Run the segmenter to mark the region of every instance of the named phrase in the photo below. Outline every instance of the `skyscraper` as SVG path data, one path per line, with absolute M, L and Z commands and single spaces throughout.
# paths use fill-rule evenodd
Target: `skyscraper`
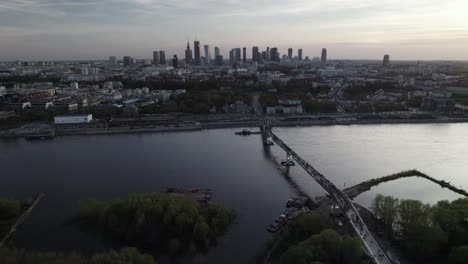
M 272 61 L 279 62 L 280 60 L 278 50 L 277 48 L 271 48 L 270 51 L 270 60 Z
M 266 61 L 270 60 L 270 49 L 268 46 L 266 52 L 266 56 L 265 60 L 268 60 Z
M 109 62 L 111 66 L 117 66 L 117 58 L 115 56 L 111 56 L 110 58 L 109 56 Z
M 123 58 L 124 66 L 129 66 L 131 64 L 132 60 L 133 59 L 129 56 L 124 56 Z
M 166 65 L 165 51 L 159 51 L 160 64 L 162 65 Z
M 290 48 L 288 50 L 288 56 L 289 60 L 292 60 L 293 54 L 293 50 L 294 49 Z
M 235 59 L 238 64 L 241 60 L 241 48 L 236 48 L 235 51 Z
M 216 65 L 218 66 L 222 66 L 224 63 L 223 56 L 219 55 L 216 55 L 215 60 Z
M 390 55 L 384 55 L 383 62 L 383 67 L 388 67 L 390 64 Z
M 322 50 L 321 58 L 321 62 L 324 64 L 328 63 L 327 62 L 327 50 L 328 49 L 324 48 Z
M 220 48 L 219 47 L 215 47 L 214 49 L 214 53 L 215 59 L 216 57 L 221 55 L 220 52 Z
M 179 68 L 178 67 L 178 59 L 177 55 L 174 55 L 172 60 L 172 64 L 175 69 Z
M 247 50 L 245 46 L 243 49 L 243 54 L 242 59 L 243 63 L 246 63 L 247 61 L 246 49 Z
M 232 66 L 233 65 L 236 63 L 235 54 L 235 49 L 231 49 L 231 51 L 229 53 L 229 62 Z
M 196 65 L 200 65 L 201 60 L 200 47 L 200 42 L 198 41 L 194 41 L 194 64 Z
M 210 45 L 204 45 L 204 49 L 205 61 L 206 64 L 211 64 L 211 58 Z
M 298 58 L 301 62 L 303 59 L 303 51 L 304 50 L 300 49 L 298 51 Z
M 256 46 L 255 45 L 252 49 L 252 61 L 257 62 L 259 61 L 259 48 Z
M 159 51 L 154 51 L 153 54 L 153 63 L 154 65 L 158 65 L 160 62 L 159 55 Z
M 191 65 L 192 63 L 192 50 L 190 49 L 190 45 L 188 41 L 187 43 L 187 47 L 185 53 L 185 61 L 187 65 Z

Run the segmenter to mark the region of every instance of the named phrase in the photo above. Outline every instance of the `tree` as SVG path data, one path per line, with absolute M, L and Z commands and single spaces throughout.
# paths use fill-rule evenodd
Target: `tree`
M 468 246 L 461 246 L 459 247 L 453 248 L 449 256 L 449 263 L 452 264 L 466 264 L 468 259 Z

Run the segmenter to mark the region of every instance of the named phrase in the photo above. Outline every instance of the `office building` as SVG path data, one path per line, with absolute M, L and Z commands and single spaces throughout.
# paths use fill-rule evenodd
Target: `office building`
M 298 49 L 298 58 L 301 62 L 303 59 L 303 50 L 302 49 Z
M 243 63 L 246 63 L 247 62 L 247 58 L 246 51 L 247 50 L 245 46 L 243 49 L 243 54 L 242 59 Z
M 259 61 L 259 48 L 256 46 L 255 45 L 252 49 L 252 61 L 257 62 Z
M 109 62 L 111 66 L 117 66 L 117 58 L 115 56 L 111 56 L 110 58 L 109 56 Z
M 166 65 L 165 51 L 159 51 L 159 57 L 161 66 L 162 65 Z
M 390 55 L 384 55 L 383 62 L 383 67 L 388 67 L 390 64 Z
M 272 61 L 279 62 L 280 60 L 278 50 L 277 48 L 271 48 L 270 51 L 270 60 Z
M 328 63 L 327 62 L 327 50 L 328 49 L 324 48 L 322 50 L 321 58 L 321 62 L 324 64 Z
M 153 51 L 153 63 L 154 65 L 158 65 L 160 62 L 159 55 L 159 51 Z
M 87 64 L 81 64 L 81 75 L 89 75 L 89 65 Z
M 215 58 L 215 63 L 217 66 L 221 66 L 225 64 L 224 63 L 223 56 L 221 55 L 217 55 Z
M 192 50 L 190 48 L 189 42 L 187 42 L 187 47 L 185 53 L 185 61 L 187 65 L 191 65 L 192 63 Z
M 229 53 L 229 62 L 232 66 L 233 65 L 236 63 L 235 58 L 235 49 L 231 49 Z
M 219 47 L 215 47 L 214 49 L 214 53 L 215 59 L 216 57 L 221 55 L 220 52 L 220 48 Z
M 177 69 L 179 67 L 178 63 L 178 59 L 177 55 L 174 55 L 172 61 L 172 65 L 174 69 Z
M 241 60 L 241 48 L 236 48 L 235 51 L 235 59 L 238 64 Z
M 291 60 L 292 60 L 293 56 L 293 50 L 294 49 L 290 48 L 288 50 L 288 59 Z
M 133 62 L 133 58 L 129 56 L 124 56 L 123 59 L 124 66 L 128 66 L 132 64 Z
M 194 41 L 194 64 L 196 65 L 200 65 L 201 60 L 200 47 L 200 42 L 198 41 Z
M 204 45 L 204 50 L 205 60 L 205 64 L 211 64 L 211 58 L 210 45 Z

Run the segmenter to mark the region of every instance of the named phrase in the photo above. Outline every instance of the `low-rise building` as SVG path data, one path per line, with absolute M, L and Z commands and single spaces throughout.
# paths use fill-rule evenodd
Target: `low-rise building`
M 54 119 L 54 123 L 58 125 L 65 124 L 79 124 L 90 123 L 93 119 L 92 114 L 88 114 L 90 115 L 75 115 L 59 116 L 55 116 Z

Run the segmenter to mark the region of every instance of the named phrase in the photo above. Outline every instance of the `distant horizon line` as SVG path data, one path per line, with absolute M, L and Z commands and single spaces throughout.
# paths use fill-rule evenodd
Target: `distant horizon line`
M 23 62 L 81 62 L 100 61 L 98 62 L 109 61 L 109 57 L 115 57 L 119 60 L 123 60 L 123 57 L 128 56 L 136 60 L 154 60 L 151 58 L 137 58 L 127 55 L 123 56 L 110 56 L 105 59 L 69 59 L 47 60 L 39 60 L 35 59 L 31 60 L 21 59 L 0 61 L 0 63 Z M 468 62 L 468 59 L 459 59 L 461 60 L 456 59 L 390 59 L 391 62 L 419 62 L 417 61 L 426 62 Z M 345 59 L 341 58 L 333 59 L 328 58 L 327 61 L 374 61 L 379 62 L 383 59 Z M 311 59 L 309 55 L 309 60 L 312 60 L 314 58 L 320 58 L 319 56 L 313 57 Z M 167 60 L 172 60 L 173 55 L 167 58 Z M 185 60 L 182 57 L 178 60 Z M 252 58 L 249 58 L 248 61 L 252 61 Z M 228 60 L 227 58 L 224 60 Z M 301 60 L 304 61 L 305 59 Z M 205 56 L 200 56 L 203 57 Z M 225 57 L 227 56 L 222 56 Z M 391 54 L 390 57 L 391 58 Z

